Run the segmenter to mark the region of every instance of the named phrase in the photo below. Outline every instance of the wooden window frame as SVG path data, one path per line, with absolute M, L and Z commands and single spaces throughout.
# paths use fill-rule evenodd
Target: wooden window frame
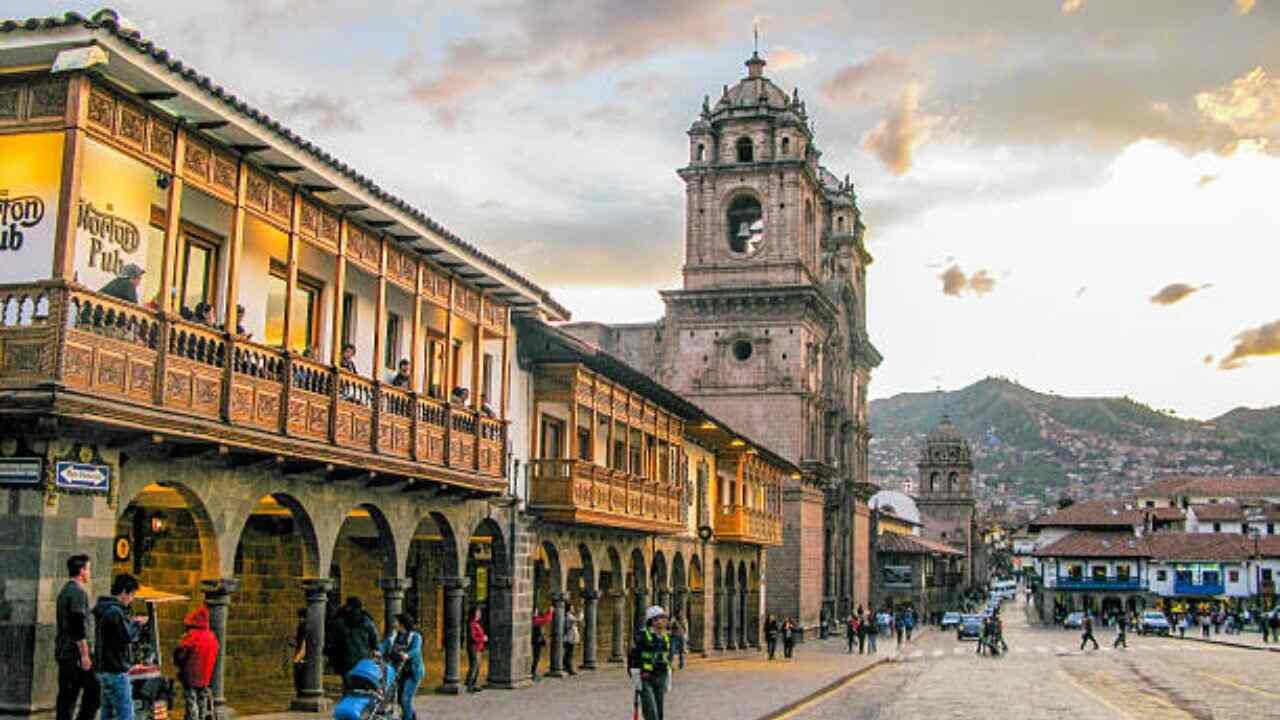
M 564 452 L 565 430 L 567 423 L 562 419 L 546 413 L 540 413 L 539 422 L 539 458 L 544 459 L 561 459 Z M 548 444 L 549 430 L 554 428 L 558 435 L 559 445 L 554 455 L 548 455 Z
M 305 290 L 313 295 L 314 299 L 312 310 L 310 314 L 310 325 L 308 329 L 307 346 L 311 350 L 311 354 L 318 357 L 317 344 L 320 337 L 320 306 L 323 298 L 324 282 L 318 278 L 299 270 L 297 274 L 297 289 Z M 286 284 L 286 301 L 288 290 L 287 286 L 288 276 L 288 268 L 286 264 L 272 257 L 269 267 L 269 275 L 275 278 L 284 280 Z M 292 350 L 289 337 L 282 337 L 281 347 L 287 350 Z M 267 341 L 264 335 L 263 342 Z
M 384 342 L 383 362 L 385 370 L 398 371 L 398 350 L 400 346 L 401 335 L 403 324 L 403 318 L 397 313 L 386 311 L 386 324 Z
M 203 301 L 213 306 L 217 299 L 220 288 L 220 265 L 221 261 L 222 239 L 210 232 L 183 220 L 180 224 L 181 246 L 177 271 L 177 308 L 181 310 L 186 297 L 190 264 L 190 253 L 193 245 L 209 251 L 212 263 L 206 268 L 207 283 Z M 189 309 L 194 311 L 194 306 Z

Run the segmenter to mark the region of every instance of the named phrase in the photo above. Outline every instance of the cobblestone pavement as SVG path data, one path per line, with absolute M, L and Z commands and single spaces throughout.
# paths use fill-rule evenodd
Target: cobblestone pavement
M 975 657 L 973 642 L 957 643 L 953 635 L 937 633 L 903 654 L 901 661 L 875 670 L 836 693 L 784 717 L 799 720 L 890 720 L 1006 717 L 1021 720 L 1210 720 L 1242 718 L 1280 718 L 1280 656 L 1226 646 L 1129 635 L 1129 649 L 1112 649 L 1113 631 L 1097 634 L 1101 649 L 1080 651 L 1078 633 L 1030 626 L 1012 606 L 1006 613 L 1006 635 L 1012 651 L 1003 658 Z

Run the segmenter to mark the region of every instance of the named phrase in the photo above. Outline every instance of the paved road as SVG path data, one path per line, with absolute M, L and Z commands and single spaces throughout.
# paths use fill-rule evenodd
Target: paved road
M 1006 634 L 1012 652 L 1000 659 L 974 656 L 974 642 L 957 643 L 953 635 L 935 633 L 904 653 L 901 661 L 873 671 L 840 691 L 785 717 L 797 720 L 891 720 L 999 717 L 1020 720 L 1212 720 L 1234 718 L 1280 718 L 1280 654 L 1165 639 L 1130 636 L 1129 649 L 1111 649 L 1112 633 L 1098 635 L 1103 649 L 1080 651 L 1078 634 L 1028 626 L 1017 607 L 1006 610 Z

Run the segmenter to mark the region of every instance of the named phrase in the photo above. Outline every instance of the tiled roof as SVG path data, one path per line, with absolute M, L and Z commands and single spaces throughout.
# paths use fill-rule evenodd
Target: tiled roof
M 1185 519 L 1185 513 L 1181 508 L 1175 507 L 1158 507 L 1156 508 L 1143 508 L 1142 511 L 1151 515 L 1154 519 L 1164 521 L 1176 521 Z
M 1147 534 L 1142 540 L 1141 544 L 1146 556 L 1156 560 L 1181 561 L 1239 561 L 1247 559 L 1252 554 L 1252 540 L 1246 536 L 1235 534 L 1205 533 L 1158 533 Z
M 1170 497 L 1181 494 L 1180 490 L 1198 478 L 1191 476 L 1170 476 L 1152 483 L 1135 494 L 1139 497 Z
M 409 203 L 383 189 L 373 181 L 263 112 L 255 108 L 208 77 L 191 68 L 133 28 L 122 26 L 119 15 L 112 9 L 104 8 L 87 17 L 73 11 L 59 16 L 0 21 L 0 33 L 51 30 L 80 25 L 90 30 L 107 32 L 141 55 L 146 56 L 172 73 L 197 86 L 208 95 L 220 101 L 227 109 L 251 120 L 360 186 L 375 197 L 412 217 L 432 231 L 446 238 L 465 253 L 494 267 L 537 295 L 541 302 L 567 318 L 571 314 L 550 296 L 548 292 L 503 263 L 467 242 Z
M 1118 527 L 1131 526 L 1142 523 L 1144 519 L 1142 510 L 1130 507 L 1122 500 L 1094 500 L 1079 502 L 1065 508 L 1041 516 L 1032 521 L 1029 525 L 1042 527 L 1049 526 L 1072 527 Z
M 901 554 L 928 555 L 941 554 L 945 555 L 964 556 L 964 552 L 947 544 L 921 537 L 904 535 L 893 533 L 883 533 L 875 538 L 877 552 L 881 552 Z
M 1176 476 L 1160 480 L 1137 493 L 1138 497 L 1155 496 L 1167 497 L 1178 496 L 1245 497 L 1257 497 L 1280 496 L 1280 475 L 1268 476 Z
M 1197 521 L 1242 521 L 1244 517 L 1244 510 L 1240 505 L 1233 503 L 1207 503 L 1190 505 L 1190 511 L 1194 512 Z
M 1140 545 L 1141 540 L 1131 533 L 1114 533 L 1074 532 L 1038 550 L 1034 554 L 1040 557 L 1143 557 L 1144 553 Z
M 1258 551 L 1261 556 L 1271 558 L 1280 557 L 1280 536 L 1272 535 L 1258 537 Z M 1253 551 L 1253 538 L 1248 539 L 1247 549 Z

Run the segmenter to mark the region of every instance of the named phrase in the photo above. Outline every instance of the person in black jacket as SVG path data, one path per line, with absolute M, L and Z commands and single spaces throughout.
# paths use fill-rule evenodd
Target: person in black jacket
M 667 633 L 667 615 L 663 608 L 655 605 L 646 610 L 644 628 L 637 633 L 629 655 L 627 671 L 632 680 L 645 720 L 663 720 L 665 694 L 671 688 L 670 639 Z
M 90 640 L 94 634 L 87 588 L 91 579 L 91 563 L 88 555 L 78 554 L 66 560 L 69 578 L 56 599 L 56 622 L 55 657 L 58 667 L 58 691 L 56 705 L 56 720 L 71 720 L 79 699 L 79 712 L 75 716 L 77 720 L 93 720 L 100 705 L 100 694 L 97 680 L 92 671 Z
M 128 615 L 128 609 L 139 587 L 139 581 L 128 573 L 115 576 L 111 588 L 112 595 L 99 597 L 93 611 L 95 622 L 94 665 L 102 696 L 102 720 L 133 720 L 133 707 L 130 684 L 127 673 L 132 665 L 132 646 L 140 638 L 140 626 L 148 620 L 145 616 L 133 618 Z
M 138 291 L 141 285 L 144 270 L 137 265 L 131 263 L 125 265 L 120 271 L 117 277 L 113 279 L 98 291 L 105 295 L 136 304 L 139 300 Z
M 768 657 L 770 661 L 774 660 L 777 644 L 779 630 L 779 626 L 775 617 L 772 614 L 768 614 L 764 627 L 767 645 Z

